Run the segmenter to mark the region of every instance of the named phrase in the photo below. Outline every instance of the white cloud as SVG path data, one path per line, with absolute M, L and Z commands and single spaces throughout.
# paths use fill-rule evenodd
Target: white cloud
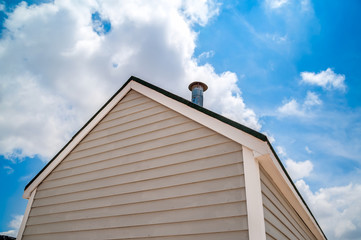
M 31 175 L 26 175 L 19 178 L 19 181 L 24 182 L 29 182 L 33 176 L 33 174 L 29 174 Z
M 17 232 L 14 230 L 10 230 L 5 232 L 0 232 L 0 235 L 3 235 L 12 237 L 16 237 L 17 236 Z
M 285 166 L 287 171 L 292 179 L 295 180 L 301 179 L 309 176 L 313 169 L 313 165 L 311 161 L 307 160 L 302 162 L 301 161 L 297 162 L 289 158 L 285 161 Z M 276 150 L 279 155 L 285 158 L 287 157 L 287 154 L 285 149 L 281 146 L 276 146 Z M 306 147 L 307 151 L 308 147 Z
M 304 180 L 297 180 L 296 185 L 307 202 L 326 235 L 330 239 L 339 239 L 345 240 L 358 239 L 361 235 L 361 207 L 360 203 L 361 195 L 361 185 L 357 184 L 351 184 L 344 186 L 326 188 L 322 188 L 315 192 L 312 192 L 307 184 Z
M 15 215 L 13 219 L 10 221 L 9 226 L 11 228 L 18 230 L 20 227 L 23 217 L 23 215 Z
M 293 180 L 301 179 L 302 178 L 309 176 L 313 169 L 313 165 L 311 161 L 307 160 L 302 162 L 297 162 L 291 159 L 287 159 L 285 163 L 287 171 L 290 175 Z
M 206 59 L 210 58 L 214 56 L 215 52 L 213 50 L 211 51 L 204 52 L 199 55 L 197 59 L 198 61 L 198 62 L 204 59 Z
M 183 10 L 186 17 L 190 20 L 192 24 L 195 23 L 199 24 L 202 26 L 206 25 L 209 19 L 215 15 L 219 15 L 219 4 L 215 2 L 217 1 L 211 0 L 210 1 L 204 0 L 197 1 L 189 0 L 184 0 L 183 2 L 184 6 Z
M 6 172 L 8 175 L 14 173 L 14 169 L 9 166 L 4 166 L 3 168 Z
M 277 153 L 283 157 L 287 156 L 287 154 L 284 148 L 280 146 L 276 146 L 276 149 Z
M 313 152 L 308 148 L 310 147 L 306 146 L 305 149 L 307 153 L 311 154 Z
M 267 6 L 271 8 L 272 9 L 276 9 L 281 7 L 288 3 L 288 0 L 266 0 L 266 2 Z
M 246 107 L 242 97 L 239 89 L 236 84 L 237 78 L 235 74 L 230 72 L 226 72 L 219 77 L 208 79 L 209 93 L 206 97 L 208 102 L 205 106 L 211 107 L 215 109 L 220 109 L 222 115 L 235 121 L 239 122 L 252 128 L 260 131 L 261 126 L 255 113 L 252 109 Z M 217 98 L 217 97 L 218 95 L 221 95 Z
M 301 3 L 301 10 L 305 12 L 308 11 L 313 11 L 313 9 L 312 4 L 310 0 L 302 0 Z
M 5 232 L 0 232 L 0 235 L 5 235 L 9 236 L 16 237 L 22 221 L 23 217 L 23 215 L 15 215 L 8 225 L 9 229 L 10 228 L 12 229 Z
M 341 74 L 337 74 L 330 68 L 328 68 L 324 71 L 322 71 L 316 74 L 317 73 L 311 72 L 301 72 L 301 82 L 307 83 L 312 85 L 316 85 L 322 87 L 322 88 L 327 90 L 334 89 L 344 90 L 346 89 L 346 85 L 344 83 L 345 79 L 345 75 Z
M 286 44 L 288 40 L 288 36 L 286 35 L 280 35 L 275 33 L 273 34 L 266 33 L 264 36 L 264 38 L 272 41 L 273 42 L 277 44 L 281 44 L 284 45 Z
M 308 91 L 305 99 L 302 105 L 297 102 L 297 100 L 293 99 L 292 99 L 285 103 L 277 109 L 279 113 L 280 113 L 285 116 L 294 116 L 303 117 L 311 115 L 309 113 L 310 107 L 320 105 L 322 105 L 322 101 L 316 93 L 309 91 Z
M 0 127 L 3 134 L 0 140 L 0 145 L 1 153 L 5 154 L 7 158 L 15 162 L 17 158 L 23 158 L 25 155 L 30 156 L 41 153 L 48 158 L 52 152 L 54 154 L 70 135 L 72 130 L 69 125 L 73 125 L 75 121 L 72 119 L 75 115 L 71 108 L 67 107 L 63 99 L 54 95 L 57 93 L 52 94 L 39 85 L 31 74 L 16 74 L 12 80 L 8 79 L 2 75 L 6 86 L 2 85 L 0 89 L 3 99 L 0 103 L 0 107 L 6 112 L 7 117 L 0 117 Z M 64 125 L 64 119 L 68 124 Z
M 309 106 L 320 105 L 322 104 L 322 102 L 317 94 L 313 92 L 309 91 L 308 90 L 307 94 L 304 104 L 305 106 Z
M 205 106 L 213 110 L 253 128 L 259 130 L 261 126 L 254 111 L 246 106 L 237 85 L 238 78 L 233 72 L 216 73 L 211 65 L 198 65 L 197 60 L 193 55 L 195 50 L 197 34 L 193 28 L 195 24 L 204 25 L 219 12 L 218 5 L 212 1 L 199 1 L 195 5 L 188 1 L 107 1 L 103 2 L 85 1 L 81 3 L 70 1 L 57 1 L 28 7 L 24 2 L 17 6 L 13 13 L 9 13 L 4 25 L 6 29 L 0 42 L 0 60 L 3 64 L 0 70 L 0 133 L 0 154 L 15 158 L 38 154 L 49 160 L 70 138 L 130 76 L 134 75 L 189 99 L 188 84 L 192 81 L 204 81 L 210 88 L 205 94 Z M 93 29 L 91 15 L 95 12 L 111 23 L 111 31 L 98 35 Z
M 299 104 L 295 99 L 291 99 L 290 101 L 285 103 L 285 104 L 278 108 L 278 112 L 279 112 L 284 115 L 293 116 L 304 116 L 305 114 L 304 110 L 303 110 Z

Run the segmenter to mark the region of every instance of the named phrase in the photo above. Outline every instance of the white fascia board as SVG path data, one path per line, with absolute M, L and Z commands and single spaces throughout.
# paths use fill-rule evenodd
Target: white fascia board
M 266 240 L 266 236 L 264 214 L 262 197 L 261 186 L 259 164 L 257 159 L 255 159 L 253 151 L 242 145 L 242 151 L 244 171 L 245 185 L 246 196 L 247 214 L 248 225 L 249 237 L 250 240 Z
M 280 164 L 276 158 L 269 148 L 270 153 L 262 156 L 257 157 L 259 163 L 265 170 L 270 176 L 278 188 L 290 203 L 291 205 L 296 211 L 309 228 L 314 235 L 315 235 L 317 239 L 325 239 L 325 238 L 322 232 L 315 221 L 310 212 L 302 200 L 282 168 Z
M 20 226 L 16 240 L 21 240 L 23 235 L 28 218 L 30 211 L 31 208 L 33 203 L 34 197 L 36 193 L 37 188 L 35 188 L 31 193 L 27 205 L 22 221 Z
M 132 80 L 131 84 L 131 88 L 140 93 L 165 106 L 205 126 L 238 143 L 251 149 L 261 155 L 268 153 L 268 147 L 267 143 L 247 133 L 217 119 L 190 107 L 180 102 L 162 94 L 154 90 Z
M 62 152 L 54 159 L 52 161 L 49 166 L 46 167 L 41 174 L 24 190 L 23 198 L 29 199 L 31 193 L 60 163 L 79 143 L 114 107 L 131 89 L 129 83 L 101 110 L 83 130 L 76 135 Z

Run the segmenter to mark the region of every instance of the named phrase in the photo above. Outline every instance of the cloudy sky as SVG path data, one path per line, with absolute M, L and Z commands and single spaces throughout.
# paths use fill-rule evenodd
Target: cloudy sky
M 183 1 L 117 1 L 84 0 L 38 1 L 0 0 L 0 182 L 1 186 L 0 213 L 0 234 L 16 235 L 27 203 L 22 197 L 24 187 L 100 107 L 133 75 L 189 99 L 188 83 L 196 80 L 206 82 L 210 88 L 205 94 L 205 107 L 266 134 L 271 141 L 291 176 L 329 239 L 357 239 L 361 234 L 361 66 L 361 2 L 357 0 L 338 1 L 295 0 Z

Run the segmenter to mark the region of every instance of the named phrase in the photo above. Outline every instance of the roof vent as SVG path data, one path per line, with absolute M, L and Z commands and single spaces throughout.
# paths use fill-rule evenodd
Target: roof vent
M 191 101 L 196 104 L 202 107 L 203 107 L 203 92 L 205 92 L 208 88 L 209 87 L 205 84 L 201 82 L 192 82 L 188 87 L 191 92 L 192 90 L 192 97 Z

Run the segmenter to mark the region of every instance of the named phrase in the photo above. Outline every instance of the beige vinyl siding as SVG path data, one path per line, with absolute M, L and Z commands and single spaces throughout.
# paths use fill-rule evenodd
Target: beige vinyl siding
M 306 225 L 293 208 L 285 198 L 280 192 L 270 177 L 261 166 L 260 168 L 262 197 L 263 203 L 264 213 L 266 232 L 266 238 L 269 239 L 317 239 L 311 232 Z
M 25 229 L 23 239 L 53 239 L 165 239 L 248 239 L 246 206 L 241 146 L 209 129 L 153 101 L 134 91 L 130 91 L 112 110 L 49 175 L 38 187 Z

